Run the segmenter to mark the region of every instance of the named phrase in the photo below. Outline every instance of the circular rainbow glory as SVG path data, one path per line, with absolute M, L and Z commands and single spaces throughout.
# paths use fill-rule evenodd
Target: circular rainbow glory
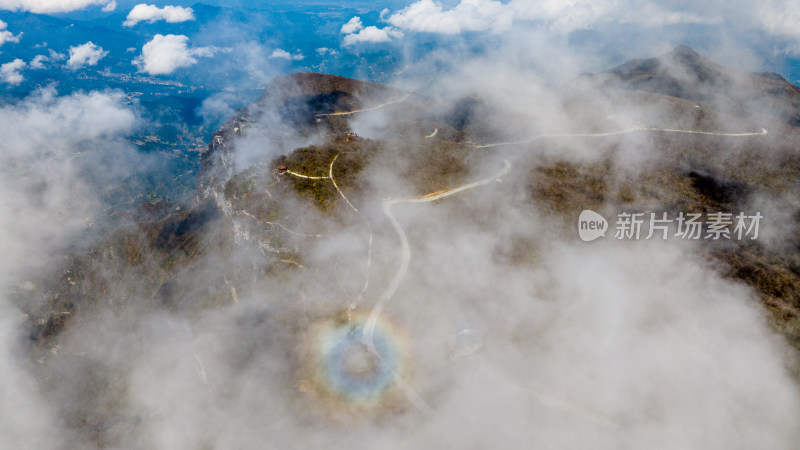
M 377 402 L 396 385 L 397 379 L 403 371 L 404 359 L 397 333 L 388 323 L 377 324 L 370 343 L 365 340 L 364 327 L 367 319 L 358 316 L 346 321 L 329 320 L 321 324 L 314 334 L 312 342 L 313 368 L 315 383 L 320 389 L 336 398 L 354 403 L 370 403 Z

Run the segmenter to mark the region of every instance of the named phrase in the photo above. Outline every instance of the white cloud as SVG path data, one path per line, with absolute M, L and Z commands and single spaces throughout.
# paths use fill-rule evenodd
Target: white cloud
M 19 278 L 21 273 L 48 267 L 62 255 L 60 250 L 69 246 L 86 228 L 87 221 L 101 214 L 99 193 L 103 192 L 93 180 L 124 177 L 125 172 L 104 161 L 138 161 L 129 156 L 132 149 L 123 152 L 118 140 L 136 126 L 136 117 L 126 106 L 126 98 L 121 94 L 78 94 L 58 98 L 54 88 L 48 88 L 11 105 L 0 106 L 0 132 L 6 144 L 0 156 L 0 252 L 4 255 L 0 277 L 0 376 L 5 382 L 0 387 L 3 447 L 38 450 L 57 447 L 63 444 L 67 434 L 62 425 L 54 398 L 31 382 L 32 376 L 29 353 L 18 345 L 22 324 L 16 318 L 30 310 L 7 295 L 10 286 L 18 285 L 25 278 Z M 73 158 L 80 151 L 86 158 Z M 122 169 L 136 166 L 129 162 Z
M 26 63 L 18 58 L 10 62 L 0 65 L 0 79 L 4 82 L 13 85 L 21 83 L 24 79 L 20 71 L 26 67 Z
M 381 19 L 399 30 L 443 34 L 453 34 L 484 31 L 498 33 L 509 30 L 515 23 L 524 22 L 539 24 L 551 32 L 566 33 L 581 29 L 589 29 L 603 25 L 629 24 L 650 27 L 657 27 L 684 24 L 722 25 L 736 32 L 746 30 L 763 32 L 767 35 L 784 40 L 788 48 L 796 48 L 800 52 L 800 29 L 797 25 L 800 21 L 800 4 L 793 0 L 768 0 L 761 2 L 732 3 L 719 0 L 692 3 L 681 0 L 654 1 L 650 0 L 512 0 L 506 3 L 493 0 L 460 0 L 454 7 L 446 9 L 441 2 L 433 0 L 418 0 L 405 8 L 391 14 L 387 11 L 381 12 Z M 356 24 L 354 17 L 343 29 L 351 23 Z
M 431 0 L 421 0 L 388 17 L 388 22 L 397 28 L 414 31 L 447 34 L 455 34 L 467 31 L 502 31 L 511 27 L 514 12 L 510 7 L 497 1 L 485 0 L 463 0 L 455 7 L 447 11 L 443 9 L 442 5 Z
M 167 6 L 160 8 L 154 5 L 138 4 L 130 11 L 123 25 L 130 27 L 135 25 L 140 22 L 145 21 L 149 23 L 153 23 L 160 20 L 163 20 L 169 23 L 177 23 L 195 20 L 194 11 L 190 8 L 186 8 L 178 6 Z
M 402 37 L 403 33 L 399 30 L 390 26 L 381 29 L 375 26 L 364 27 L 361 18 L 356 16 L 352 18 L 345 24 L 341 28 L 341 33 L 346 34 L 344 38 L 344 45 L 353 45 L 359 43 L 371 43 L 390 42 L 392 37 Z M 317 49 L 318 53 L 322 54 L 325 52 L 320 52 L 321 49 Z
M 33 58 L 29 64 L 30 69 L 41 69 L 45 68 L 45 63 L 49 62 L 60 61 L 66 59 L 66 55 L 58 53 L 51 49 L 49 49 L 49 55 L 37 55 Z
M 0 46 L 7 42 L 19 42 L 22 33 L 15 35 L 6 29 L 8 24 L 0 20 Z
M 335 56 L 333 55 L 338 55 L 339 53 L 337 50 L 325 47 L 323 47 L 315 49 L 316 53 L 321 56 L 328 55 Z
M 36 13 L 53 13 L 66 12 L 83 9 L 89 6 L 96 5 L 103 5 L 106 7 L 115 1 L 103 0 L 0 0 L 0 9 L 8 10 L 23 11 L 28 11 Z
M 781 1 L 767 1 L 759 6 L 754 16 L 762 25 L 767 32 L 771 34 L 787 38 L 789 42 L 787 49 L 787 53 L 800 54 L 800 28 L 798 25 L 800 22 L 800 4 L 793 2 L 786 4 Z
M 69 49 L 69 58 L 67 62 L 67 65 L 70 69 L 75 70 L 83 67 L 96 65 L 100 60 L 109 53 L 102 48 L 90 41 L 78 46 L 71 46 Z
M 513 20 L 526 21 L 540 21 L 546 24 L 550 30 L 567 33 L 582 28 L 589 28 L 601 24 L 632 24 L 648 26 L 658 26 L 682 24 L 715 24 L 722 20 L 721 15 L 727 15 L 731 20 L 747 8 L 730 9 L 725 5 L 714 0 L 694 6 L 678 0 L 672 1 L 654 2 L 650 0 L 623 0 L 622 2 L 614 0 L 579 0 L 568 3 L 549 1 L 535 2 L 520 0 L 513 0 L 506 7 L 513 15 Z
M 498 33 L 509 30 L 516 21 L 536 21 L 555 31 L 567 32 L 587 27 L 600 22 L 615 21 L 621 23 L 661 20 L 672 22 L 681 20 L 684 16 L 670 10 L 668 5 L 661 7 L 664 2 L 657 4 L 651 3 L 647 0 L 573 0 L 568 2 L 553 0 L 513 0 L 505 4 L 495 0 L 461 0 L 454 8 L 447 9 L 439 2 L 432 0 L 419 0 L 385 19 L 388 13 L 382 12 L 382 18 L 392 25 L 402 30 L 443 34 L 486 31 Z M 697 22 L 697 17 L 692 17 L 692 22 Z M 689 17 L 683 10 L 685 17 Z M 668 14 L 668 18 L 661 17 Z
M 112 0 L 104 6 L 101 10 L 101 11 L 106 12 L 111 12 L 115 10 L 117 6 L 117 2 L 114 0 Z
M 45 55 L 37 55 L 32 59 L 29 65 L 31 69 L 41 69 L 45 68 L 45 67 L 44 63 L 48 61 L 48 57 Z
M 346 34 L 352 34 L 362 30 L 364 27 L 362 21 L 360 17 L 357 16 L 352 18 L 345 24 L 341 28 L 341 33 Z
M 156 34 L 153 39 L 144 45 L 142 49 L 142 54 L 133 61 L 141 71 L 152 75 L 169 74 L 180 68 L 188 67 L 197 63 L 196 57 L 208 57 L 213 55 L 217 49 L 210 47 L 204 47 L 192 49 L 188 48 L 188 37 L 184 35 L 166 35 Z
M 392 27 L 387 27 L 380 29 L 374 26 L 369 26 L 356 33 L 346 35 L 344 39 L 344 45 L 353 45 L 359 43 L 374 43 L 389 42 L 392 37 L 398 38 L 403 36 L 402 32 Z
M 300 53 L 298 53 L 293 55 L 286 51 L 282 49 L 275 49 L 272 53 L 269 58 L 274 59 L 276 58 L 280 59 L 284 59 L 292 61 L 298 61 L 302 60 L 306 57 Z

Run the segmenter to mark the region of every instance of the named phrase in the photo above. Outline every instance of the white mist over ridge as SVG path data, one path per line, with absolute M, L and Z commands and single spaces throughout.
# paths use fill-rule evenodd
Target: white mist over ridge
M 432 55 L 397 81 L 408 93 L 363 87 L 352 99 L 332 88 L 315 107 L 280 98 L 289 91 L 305 101 L 320 100 L 304 86 L 279 85 L 284 89 L 233 118 L 210 142 L 196 200 L 153 219 L 134 217 L 113 234 L 71 249 L 74 238 L 101 220 L 102 190 L 146 160 L 121 141 L 138 123 L 120 93 L 98 92 L 59 97 L 50 89 L 0 111 L 0 127 L 9 148 L 0 157 L 2 287 L 17 294 L 2 297 L 0 372 L 8 379 L 0 412 L 0 441 L 10 447 L 162 449 L 189 448 L 609 448 L 792 448 L 799 437 L 800 393 L 791 373 L 797 357 L 772 329 L 753 287 L 725 276 L 713 248 L 680 241 L 578 241 L 574 224 L 544 193 L 568 203 L 595 202 L 602 214 L 680 204 L 666 182 L 649 184 L 629 197 L 615 194 L 657 169 L 724 171 L 762 141 L 776 150 L 751 170 L 781 161 L 774 134 L 790 141 L 798 135 L 775 117 L 738 115 L 716 96 L 703 105 L 660 94 L 604 89 L 570 76 L 587 63 L 556 39 L 533 32 L 501 37 L 503 51 L 472 59 L 460 53 Z M 370 324 L 373 318 L 405 358 L 391 390 L 359 403 L 324 385 L 329 367 L 315 363 L 318 328 Z M 40 311 L 55 294 L 29 281 L 50 274 L 77 303 L 72 310 Z M 70 315 L 59 334 L 25 342 L 27 319 Z M 769 126 L 771 135 L 682 135 L 673 142 L 667 129 L 692 132 L 711 123 L 747 133 Z M 548 174 L 572 171 L 602 187 L 588 192 Z M 780 249 L 796 230 L 772 227 L 769 245 Z M 777 189 L 762 188 L 741 201 L 762 197 L 790 206 Z M 466 115 L 462 129 L 447 124 L 448 109 Z M 353 100 L 355 111 L 334 111 L 340 103 Z M 323 130 L 325 123 L 343 130 L 337 135 Z M 208 103 L 209 113 L 226 108 Z
M 42 304 L 20 304 L 9 295 L 9 291 L 37 289 L 29 278 L 41 271 L 56 269 L 61 262 L 64 249 L 73 246 L 84 230 L 100 219 L 101 198 L 96 191 L 97 185 L 107 185 L 130 171 L 125 166 L 135 157 L 132 148 L 120 140 L 136 126 L 137 114 L 127 107 L 124 96 L 119 92 L 78 94 L 59 98 L 53 89 L 45 89 L 15 105 L 3 105 L 0 109 L 0 129 L 4 142 L 0 163 L 0 251 L 3 255 L 0 279 L 0 314 L 3 318 L 0 327 L 0 372 L 6 382 L 2 390 L 3 403 L 0 407 L 0 445 L 7 448 L 58 448 L 70 434 L 59 414 L 59 401 L 44 393 L 28 354 L 30 344 L 23 327 L 30 314 L 38 314 Z M 60 314 L 59 310 L 47 314 Z

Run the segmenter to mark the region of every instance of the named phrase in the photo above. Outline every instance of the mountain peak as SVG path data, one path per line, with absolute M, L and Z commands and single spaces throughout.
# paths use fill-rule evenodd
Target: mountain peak
M 735 68 L 725 66 L 705 58 L 689 47 L 681 44 L 668 53 L 652 58 L 630 60 L 598 77 L 604 85 L 629 90 L 646 91 L 679 98 L 702 104 L 714 104 L 718 107 L 742 115 L 747 109 L 752 113 L 772 115 L 793 126 L 800 126 L 800 88 L 789 83 L 778 74 L 768 73 L 750 74 Z
M 672 55 L 686 58 L 697 59 L 702 58 L 696 51 L 689 47 L 684 45 L 680 45 L 676 47 L 671 51 Z
M 711 61 L 704 58 L 693 49 L 685 45 L 681 45 L 676 47 L 670 52 L 659 59 L 663 62 L 671 61 L 672 63 L 676 63 L 685 67 L 694 72 L 700 73 L 719 72 L 720 67 Z

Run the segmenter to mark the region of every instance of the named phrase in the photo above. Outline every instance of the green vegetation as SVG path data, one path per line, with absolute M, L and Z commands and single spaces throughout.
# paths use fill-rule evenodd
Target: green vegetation
M 236 173 L 221 187 L 225 200 L 230 202 L 236 218 L 224 217 L 211 199 L 180 211 L 165 202 L 151 202 L 138 209 L 133 221 L 90 248 L 75 249 L 64 265 L 36 280 L 36 289 L 15 292 L 21 304 L 38 306 L 27 310 L 38 357 L 45 354 L 64 328 L 96 308 L 115 313 L 136 309 L 158 308 L 192 314 L 233 303 L 230 285 L 242 288 L 241 296 L 265 279 L 276 289 L 302 272 L 304 251 L 315 244 L 302 233 L 312 233 L 315 219 L 350 212 L 330 179 L 306 179 L 276 170 L 282 164 L 294 173 L 314 177 L 328 177 L 333 159 L 333 178 L 351 202 L 360 208 L 366 198 L 375 198 L 384 192 L 367 191 L 368 176 L 388 168 L 411 188 L 397 195 L 422 195 L 445 190 L 473 181 L 486 171 L 486 161 L 496 161 L 459 140 L 470 133 L 433 122 L 420 120 L 416 110 L 411 123 L 396 124 L 385 141 L 377 141 L 349 135 L 348 118 L 327 117 L 306 130 L 328 133 L 327 143 L 295 150 L 268 163 Z M 800 132 L 782 131 L 765 138 L 730 140 L 712 137 L 652 133 L 637 144 L 658 162 L 644 161 L 635 171 L 616 166 L 615 153 L 621 150 L 618 139 L 592 141 L 591 149 L 599 156 L 589 163 L 545 155 L 569 154 L 571 145 L 581 145 L 576 154 L 590 147 L 585 140 L 542 140 L 521 150 L 530 152 L 515 159 L 514 175 L 524 187 L 531 205 L 571 230 L 580 210 L 697 212 L 745 210 L 750 191 L 791 194 L 800 179 L 800 160 L 793 143 L 800 141 Z M 784 254 L 752 244 L 733 244 L 728 249 L 700 240 L 701 249 L 712 257 L 722 275 L 751 286 L 770 314 L 770 324 L 800 351 L 800 268 L 795 249 Z M 392 90 L 333 77 L 304 75 L 292 92 L 319 108 L 339 109 L 359 106 L 358 95 L 372 94 L 385 100 L 395 95 Z M 718 129 L 719 116 L 694 107 L 692 102 L 647 93 L 644 100 L 668 104 L 664 107 L 691 128 Z M 512 236 L 505 247 L 499 245 L 492 257 L 508 266 L 544 264 L 538 257 L 537 243 L 523 236 Z M 232 226 L 235 219 L 238 233 L 243 226 L 255 245 L 239 245 Z M 431 132 L 431 122 L 441 129 L 434 140 L 421 138 Z M 630 101 L 643 98 L 639 92 L 628 97 Z M 89 421 L 90 411 L 85 411 L 80 420 Z M 762 155 L 770 155 L 771 161 L 762 161 Z M 226 134 L 226 143 L 236 138 Z M 201 276 L 183 277 L 187 272 Z M 588 128 L 601 129 L 595 122 Z M 274 95 L 287 96 L 287 90 Z
M 467 182 L 470 171 L 468 164 L 472 151 L 468 146 L 448 141 L 435 141 L 420 143 L 420 147 L 414 150 L 415 157 L 410 166 L 403 175 L 415 185 L 417 195 L 422 195 L 452 188 Z
M 314 146 L 297 149 L 287 156 L 281 157 L 273 162 L 274 168 L 281 164 L 287 166 L 292 172 L 313 177 L 328 177 L 331 163 L 336 158 L 333 170 L 333 175 L 339 188 L 356 198 L 363 187 L 362 182 L 358 180 L 358 175 L 378 150 L 376 142 L 357 138 L 350 138 L 344 137 L 321 147 Z M 321 211 L 327 211 L 333 208 L 341 199 L 330 179 L 307 179 L 284 174 L 285 179 L 300 197 L 311 200 Z
M 733 159 L 725 163 L 729 165 L 715 170 L 716 175 L 700 175 L 692 171 L 683 171 L 667 165 L 658 165 L 620 184 L 611 184 L 616 180 L 626 180 L 625 176 L 610 169 L 608 163 L 582 164 L 558 161 L 531 170 L 529 189 L 532 201 L 561 217 L 564 222 L 572 223 L 582 209 L 602 210 L 610 204 L 616 206 L 614 210 L 685 212 L 737 212 L 746 210 L 747 192 L 757 189 L 772 190 L 786 182 L 786 174 L 781 174 L 776 181 L 775 169 Z M 770 325 L 800 351 L 800 259 L 792 251 L 782 254 L 768 251 L 756 243 L 740 243 L 729 248 L 718 248 L 711 242 L 702 240 L 697 243 L 706 247 L 720 264 L 721 275 L 746 283 L 753 288 L 770 314 Z M 687 145 L 685 138 L 658 144 L 669 148 L 678 145 L 685 150 Z M 742 182 L 742 168 L 748 166 L 746 182 Z M 777 170 L 786 172 L 797 169 L 782 167 Z M 744 152 L 739 158 L 747 158 L 748 154 Z
M 537 167 L 531 171 L 529 188 L 534 202 L 544 205 L 549 209 L 566 217 L 575 217 L 584 209 L 600 209 L 609 192 L 607 184 L 607 179 L 610 175 L 603 165 L 582 166 L 562 161 L 543 167 Z M 630 188 L 624 187 L 616 194 L 622 196 L 624 192 L 628 192 Z

